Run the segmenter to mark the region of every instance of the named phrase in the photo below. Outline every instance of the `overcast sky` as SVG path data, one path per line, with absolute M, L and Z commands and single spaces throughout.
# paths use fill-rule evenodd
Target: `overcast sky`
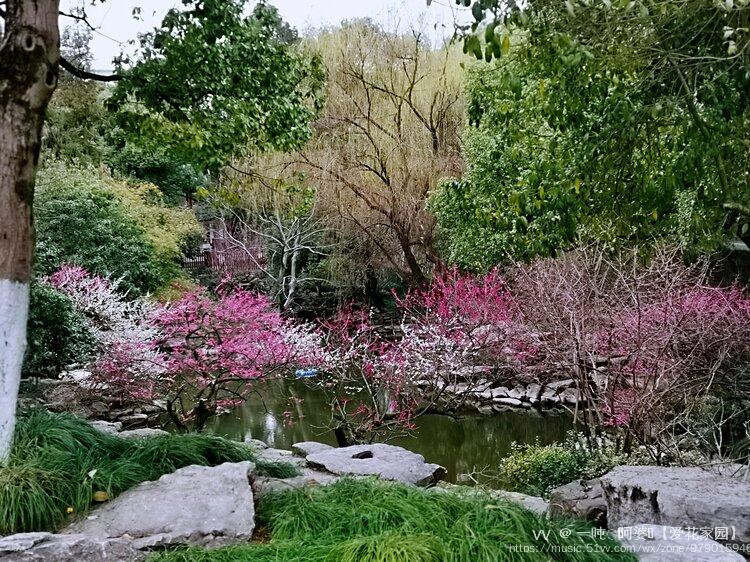
M 335 25 L 346 19 L 369 17 L 381 23 L 388 24 L 398 19 L 403 23 L 421 21 L 434 40 L 451 35 L 456 18 L 465 19 L 466 13 L 456 8 L 454 0 L 434 0 L 428 9 L 424 0 L 271 0 L 286 20 L 301 32 L 313 28 Z M 136 37 L 136 33 L 150 30 L 158 24 L 168 9 L 181 5 L 180 0 L 109 0 L 103 4 L 90 5 L 90 0 L 86 0 L 86 11 L 92 24 L 98 28 L 92 42 L 94 57 L 93 67 L 97 70 L 108 70 L 112 68 L 111 60 L 123 50 L 129 51 L 126 42 Z M 81 5 L 81 0 L 61 0 L 61 9 L 66 12 L 73 6 Z M 141 22 L 131 17 L 134 6 L 142 7 Z M 66 26 L 69 20 L 61 17 L 61 26 Z

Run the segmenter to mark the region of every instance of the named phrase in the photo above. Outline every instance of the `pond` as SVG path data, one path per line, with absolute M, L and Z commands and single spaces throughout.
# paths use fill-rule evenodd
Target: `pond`
M 458 475 L 496 466 L 510 451 L 511 443 L 533 443 L 537 438 L 542 445 L 563 440 L 574 424 L 569 416 L 512 411 L 490 415 L 467 413 L 456 420 L 446 416 L 432 415 L 420 417 L 413 435 L 391 441 L 392 444 L 399 445 L 423 455 L 427 461 L 440 464 L 447 469 L 446 481 L 455 482 Z M 276 380 L 261 384 L 245 404 L 231 413 L 217 418 L 210 429 L 214 433 L 234 439 L 253 438 L 261 440 L 276 448 L 289 449 L 293 443 L 304 441 L 318 441 L 335 445 L 335 436 L 325 427 L 330 418 L 326 397 L 321 391 L 298 382 Z M 295 409 L 294 422 L 289 423 L 283 412 Z M 289 398 L 298 398 L 296 404 Z

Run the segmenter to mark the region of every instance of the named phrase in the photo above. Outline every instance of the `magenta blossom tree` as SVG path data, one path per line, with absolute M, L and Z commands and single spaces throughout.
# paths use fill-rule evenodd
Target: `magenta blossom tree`
M 529 350 L 522 337 L 523 329 L 516 321 L 515 304 L 501 276 L 496 272 L 479 277 L 451 270 L 435 278 L 429 287 L 412 291 L 396 302 L 402 316 L 402 337 L 388 340 L 381 335 L 368 312 L 347 307 L 323 325 L 327 355 L 325 366 L 330 376 L 323 385 L 331 397 L 333 427 L 340 443 L 365 442 L 396 437 L 414 429 L 416 419 L 427 413 L 454 414 L 464 406 L 468 397 L 480 387 L 497 367 L 507 370 L 520 368 L 520 359 Z
M 321 330 L 323 337 L 325 354 L 323 379 L 311 381 L 328 393 L 331 409 L 331 426 L 340 446 L 392 438 L 412 429 L 417 405 L 412 391 L 399 371 L 393 368 L 393 343 L 384 339 L 373 323 L 370 313 L 347 305 L 332 318 L 322 323 Z

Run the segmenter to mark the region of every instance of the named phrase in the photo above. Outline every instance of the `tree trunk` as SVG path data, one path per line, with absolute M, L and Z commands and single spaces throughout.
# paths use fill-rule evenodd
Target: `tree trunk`
M 410 272 L 410 281 L 413 286 L 419 286 L 425 284 L 427 280 L 425 275 L 413 251 L 413 248 L 408 237 L 403 235 L 399 235 L 398 239 L 404 255 L 405 260 Z
M 17 399 L 22 363 L 26 345 L 25 336 L 29 302 L 29 291 L 34 243 L 32 211 L 33 196 L 44 118 L 47 105 L 57 83 L 59 55 L 58 0 L 7 0 L 5 14 L 5 31 L 0 48 L 0 463 L 7 461 L 14 430 Z

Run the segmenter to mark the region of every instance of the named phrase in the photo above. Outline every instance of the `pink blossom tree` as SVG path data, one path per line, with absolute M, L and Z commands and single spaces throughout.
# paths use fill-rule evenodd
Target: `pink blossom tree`
M 705 263 L 686 265 L 677 251 L 659 247 L 647 261 L 635 252 L 611 256 L 595 248 L 585 248 L 556 259 L 546 259 L 515 268 L 513 288 L 523 320 L 537 343 L 537 353 L 525 366 L 542 377 L 569 377 L 575 380 L 582 400 L 575 413 L 590 438 L 608 428 L 620 428 L 625 450 L 633 440 L 649 447 L 657 461 L 674 440 L 675 419 L 688 411 L 709 394 L 731 393 L 748 394 L 750 383 L 744 373 L 750 352 L 750 298 L 737 287 L 710 286 L 708 269 Z
M 188 422 L 195 430 L 201 430 L 209 418 L 223 409 L 234 407 L 243 401 L 250 383 L 290 365 L 295 358 L 295 348 L 285 337 L 286 323 L 265 296 L 241 290 L 222 293 L 217 301 L 200 292 L 191 293 L 163 310 L 153 321 L 159 333 L 152 344 L 164 355 L 164 372 L 160 378 L 159 393 L 165 401 L 168 414 L 178 428 L 187 429 Z
M 399 370 L 394 368 L 394 343 L 384 339 L 373 322 L 370 312 L 357 309 L 350 305 L 341 309 L 332 319 L 322 322 L 321 331 L 323 335 L 324 369 L 323 377 L 311 381 L 328 395 L 331 408 L 331 426 L 340 447 L 356 443 L 369 443 L 376 440 L 383 441 L 399 436 L 412 429 L 418 406 L 413 391 Z
M 514 302 L 498 272 L 477 277 L 452 270 L 435 278 L 429 287 L 412 291 L 396 302 L 402 315 L 401 338 L 387 340 L 381 335 L 368 312 L 346 307 L 331 320 L 323 324 L 327 353 L 326 368 L 330 376 L 323 385 L 331 397 L 333 426 L 340 444 L 393 438 L 413 429 L 416 419 L 427 413 L 454 414 L 464 406 L 467 398 L 483 384 L 488 386 L 488 366 L 511 369 L 520 365 L 514 355 L 521 352 L 519 335 L 522 331 L 515 321 Z

